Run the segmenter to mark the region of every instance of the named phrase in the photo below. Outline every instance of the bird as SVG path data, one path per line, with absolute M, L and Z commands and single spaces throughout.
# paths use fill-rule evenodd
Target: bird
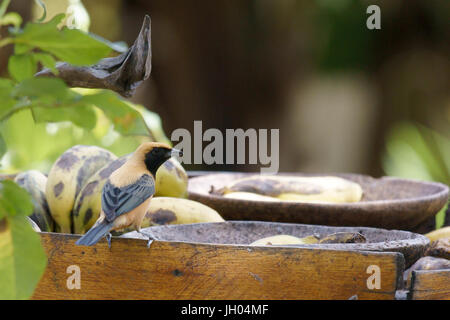
M 157 170 L 162 164 L 173 156 L 177 156 L 182 157 L 182 151 L 171 147 L 165 143 L 153 142 L 143 142 L 136 150 L 128 160 L 111 174 L 102 189 L 101 202 L 101 211 L 99 217 L 93 226 L 75 243 L 79 245 L 92 246 L 105 236 L 107 240 L 109 248 L 111 248 L 111 231 L 121 230 L 126 228 L 133 227 L 139 233 L 146 235 L 140 230 L 143 218 L 149 208 L 150 202 L 155 192 L 155 179 Z M 149 239 L 148 246 L 151 244 L 152 237 L 148 235 Z

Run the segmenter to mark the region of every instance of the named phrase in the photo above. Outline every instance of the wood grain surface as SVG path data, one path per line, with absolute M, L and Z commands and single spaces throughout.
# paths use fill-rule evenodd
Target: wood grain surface
M 362 252 L 296 248 L 254 247 L 231 245 L 215 245 L 160 241 L 154 241 L 148 249 L 146 241 L 137 239 L 113 238 L 111 250 L 104 240 L 91 247 L 73 245 L 79 236 L 50 233 L 41 233 L 41 238 L 48 256 L 48 266 L 34 294 L 33 299 L 347 299 L 355 295 L 360 299 L 394 299 L 395 292 L 399 285 L 404 266 L 403 256 L 399 253 Z M 372 265 L 377 265 L 380 269 L 381 289 L 367 289 L 367 279 L 372 275 L 367 273 L 367 268 Z M 67 267 L 75 265 L 80 268 L 80 289 L 68 289 L 67 280 L 72 274 L 67 272 Z
M 411 286 L 409 294 L 409 298 L 415 300 L 450 300 L 450 269 L 444 270 L 422 270 L 412 271 Z

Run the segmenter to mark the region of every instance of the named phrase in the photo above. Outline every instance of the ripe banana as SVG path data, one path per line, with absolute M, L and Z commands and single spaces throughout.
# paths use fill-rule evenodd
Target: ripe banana
M 90 176 L 106 164 L 116 159 L 115 155 L 105 149 L 94 146 L 88 146 L 78 145 L 69 149 L 61 155 L 53 165 L 49 173 L 46 188 L 46 195 L 52 217 L 59 226 L 62 233 L 70 233 L 73 229 L 72 212 L 74 203 L 77 196 Z
M 155 197 L 166 197 L 187 198 L 188 176 L 186 172 L 180 163 L 176 159 L 172 158 L 164 163 L 158 170 L 156 175 Z
M 90 229 L 98 218 L 101 211 L 101 193 L 104 185 L 111 174 L 128 160 L 131 154 L 128 154 L 117 159 L 105 165 L 89 178 L 75 200 L 73 211 L 74 233 L 79 234 L 83 234 Z
M 51 215 L 50 214 L 48 204 L 46 198 L 45 192 L 46 188 L 47 178 L 44 174 L 36 170 L 31 170 L 22 172 L 17 175 L 14 180 L 17 184 L 23 188 L 30 194 L 33 205 L 33 212 L 30 217 L 32 221 L 36 223 L 40 230 L 48 232 L 54 231 L 54 226 L 55 224 Z
M 431 242 L 435 241 L 439 239 L 448 238 L 450 238 L 450 226 L 448 226 L 430 232 L 424 235 L 427 237 L 428 237 Z
M 144 228 L 155 225 L 178 224 L 204 223 L 205 222 L 223 222 L 224 220 L 217 211 L 205 205 L 195 201 L 186 199 L 167 197 L 155 197 L 150 202 L 150 207 L 145 216 L 141 226 Z
M 275 235 L 277 236 L 264 237 L 266 238 L 259 239 L 251 243 L 250 246 L 255 246 L 278 245 L 282 245 L 303 244 L 313 244 L 318 243 L 319 240 L 314 236 L 313 235 L 302 238 L 294 237 L 296 236 L 286 235 Z
M 352 202 L 356 202 L 361 200 L 363 193 L 362 189 L 358 184 L 342 178 L 330 176 L 312 177 L 286 176 L 256 176 L 256 175 L 236 180 L 226 187 L 212 192 L 221 195 L 225 195 L 232 192 L 253 193 L 278 199 L 284 201 L 311 202 L 332 202 L 337 203 Z
M 255 193 L 247 192 L 231 192 L 224 195 L 225 198 L 230 198 L 235 199 L 246 200 L 263 201 L 280 202 L 280 200 L 274 197 L 266 196 Z

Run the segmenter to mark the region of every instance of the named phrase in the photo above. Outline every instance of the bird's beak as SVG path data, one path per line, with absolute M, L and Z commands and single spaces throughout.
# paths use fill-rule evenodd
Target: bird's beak
M 180 150 L 173 148 L 171 150 L 171 157 L 172 157 L 176 156 L 181 157 L 183 156 L 183 152 Z

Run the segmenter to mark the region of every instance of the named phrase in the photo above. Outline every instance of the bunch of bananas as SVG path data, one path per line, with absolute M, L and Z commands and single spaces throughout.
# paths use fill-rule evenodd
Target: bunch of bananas
M 216 190 L 212 190 L 213 194 L 221 195 L 227 198 L 231 198 L 244 200 L 267 201 L 289 201 L 314 203 L 327 202 L 337 203 L 356 202 L 361 200 L 363 193 L 361 186 L 354 182 L 339 177 L 329 176 L 310 177 L 290 176 L 272 176 L 257 175 L 235 180 L 223 188 Z
M 16 176 L 15 181 L 31 195 L 34 211 L 30 217 L 41 231 L 82 234 L 89 230 L 98 218 L 101 210 L 101 194 L 103 186 L 111 174 L 118 168 L 124 164 L 131 154 L 123 156 L 119 158 L 112 153 L 100 147 L 77 145 L 67 150 L 56 160 L 47 176 L 36 170 L 25 171 Z M 174 224 L 223 221 L 220 215 L 212 209 L 200 203 L 186 199 L 188 179 L 187 173 L 176 159 L 172 158 L 163 164 L 157 172 L 155 185 L 156 193 L 144 222 L 143 227 L 160 224 Z

